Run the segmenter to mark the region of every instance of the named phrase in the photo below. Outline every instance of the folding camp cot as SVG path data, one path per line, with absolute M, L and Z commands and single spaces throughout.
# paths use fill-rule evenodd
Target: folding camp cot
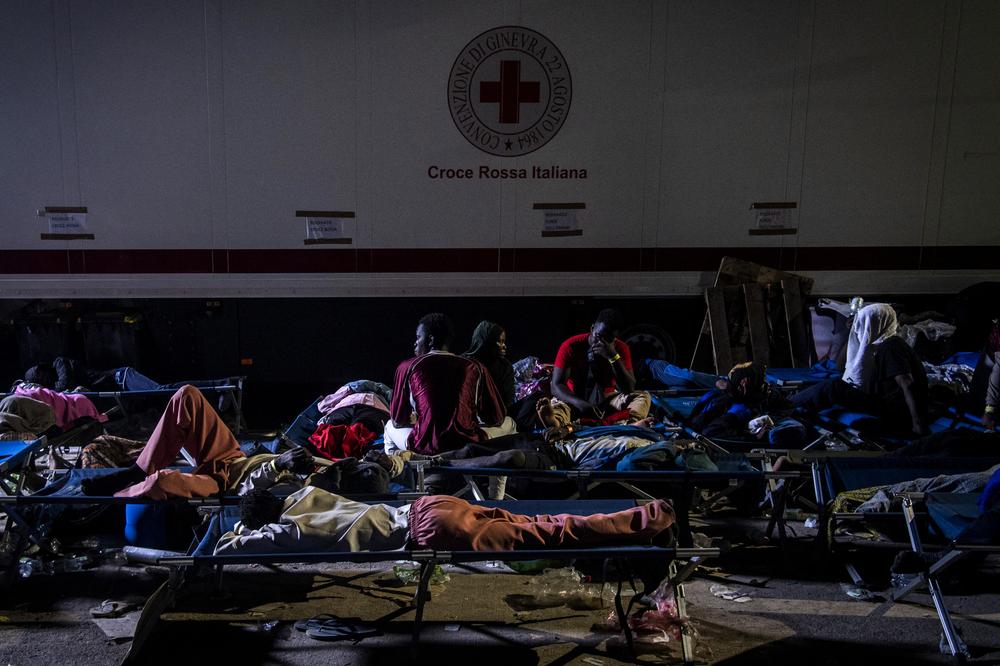
M 709 437 L 684 424 L 687 420 L 704 392 L 699 395 L 676 395 L 663 392 L 651 392 L 652 403 L 664 413 L 670 422 L 676 424 L 690 438 L 702 444 L 715 454 L 728 454 L 738 452 L 747 453 L 761 448 L 762 441 L 755 439 Z M 863 441 L 849 433 L 844 434 L 809 423 L 808 426 L 814 431 L 815 437 L 809 442 L 803 445 L 802 449 L 823 448 L 831 448 L 839 450 L 867 445 Z
M 812 460 L 812 471 L 818 502 L 822 505 L 834 499 L 839 493 L 851 490 L 888 485 L 946 474 L 959 474 L 985 471 L 1000 462 L 1000 456 L 976 458 L 964 458 L 932 457 L 910 458 L 895 456 L 829 456 Z
M 773 479 L 800 479 L 806 476 L 799 472 L 765 472 L 757 470 L 736 469 L 713 471 L 691 471 L 679 470 L 657 471 L 549 470 L 523 470 L 496 468 L 450 467 L 435 467 L 419 463 L 415 466 L 416 491 L 424 491 L 424 479 L 430 474 L 447 474 L 463 476 L 467 484 L 456 494 L 461 494 L 467 489 L 478 501 L 484 498 L 473 478 L 479 476 L 499 476 L 576 482 L 578 491 L 567 501 L 575 501 L 602 484 L 613 483 L 621 486 L 645 500 L 656 499 L 633 483 L 669 483 L 681 488 L 672 499 L 679 532 L 678 540 L 681 545 L 687 547 L 692 545 L 693 539 L 690 524 L 693 489 L 709 484 L 754 481 L 764 482 Z M 782 522 L 780 535 L 784 538 L 784 526 Z M 534 500 L 517 500 L 523 502 Z
M 831 360 L 825 360 L 806 368 L 767 368 L 766 375 L 767 380 L 781 388 L 789 390 L 802 388 L 828 379 L 837 378 L 842 375 L 843 370 L 838 368 Z
M 1000 458 L 946 458 L 938 457 L 910 458 L 883 456 L 862 457 L 829 457 L 812 460 L 812 474 L 820 511 L 820 524 L 827 527 L 821 534 L 833 536 L 837 526 L 844 522 L 879 520 L 898 520 L 899 513 L 843 513 L 830 511 L 830 503 L 839 493 L 864 488 L 889 485 L 947 474 L 960 474 L 981 472 L 1000 462 Z M 863 584 L 863 579 L 849 562 L 846 569 L 856 584 Z M 889 547 L 898 547 L 899 543 L 883 544 Z M 829 542 L 831 548 L 836 547 L 836 540 Z
M 430 579 L 436 564 L 547 559 L 571 560 L 597 559 L 625 561 L 633 559 L 667 559 L 671 561 L 670 582 L 673 586 L 680 620 L 687 620 L 683 584 L 702 559 L 719 556 L 719 549 L 633 546 L 503 551 L 442 551 L 406 549 L 386 551 L 340 552 L 325 551 L 214 555 L 215 546 L 222 534 L 232 530 L 238 517 L 232 508 L 216 513 L 199 545 L 189 554 L 128 548 L 125 555 L 130 561 L 168 567 L 171 575 L 145 603 L 129 652 L 122 663 L 134 663 L 163 611 L 170 607 L 187 580 L 187 574 L 197 568 L 215 568 L 220 578 L 224 566 L 237 565 L 299 563 L 335 564 L 340 562 L 359 563 L 389 562 L 402 559 L 419 563 L 420 571 L 414 603 L 413 647 L 417 648 Z M 631 500 L 576 500 L 572 501 L 555 501 L 481 502 L 487 506 L 498 507 L 522 512 L 590 514 L 623 510 L 637 505 Z M 628 645 L 633 646 L 619 584 L 615 599 L 616 612 Z M 685 663 L 694 662 L 693 643 L 689 634 L 682 632 L 682 647 Z M 676 566 L 679 559 L 689 560 L 683 567 Z
M 25 476 L 21 471 L 32 468 L 33 459 L 48 446 L 47 438 L 43 436 L 31 441 L 0 441 L 0 490 L 6 493 L 21 494 L 24 488 Z
M 245 379 L 244 375 L 213 380 L 201 380 L 163 385 L 156 389 L 104 391 L 85 391 L 72 393 L 76 395 L 82 395 L 94 402 L 112 400 L 124 416 L 130 415 L 129 403 L 146 398 L 163 398 L 168 399 L 175 394 L 178 389 L 190 383 L 206 395 L 228 396 L 231 401 L 234 417 L 233 432 L 238 435 L 244 426 L 242 406 Z M 1 399 L 11 394 L 0 394 Z
M 206 395 L 227 396 L 231 402 L 233 411 L 233 432 L 238 436 L 245 426 L 242 407 L 244 390 L 245 376 L 235 376 L 214 380 L 203 380 L 173 383 L 156 389 L 109 391 L 83 392 L 79 393 L 95 401 L 103 399 L 112 399 L 125 415 L 129 414 L 128 403 L 134 400 L 139 400 L 145 398 L 164 398 L 168 399 L 175 394 L 178 389 L 187 384 L 193 385 Z
M 946 605 L 940 582 L 940 576 L 958 562 L 963 560 L 973 553 L 1000 553 L 1000 544 L 979 544 L 963 542 L 959 537 L 982 513 L 978 503 L 979 495 L 975 493 L 934 493 L 924 494 L 914 493 L 903 497 L 903 514 L 912 551 L 919 555 L 925 550 L 918 525 L 918 517 L 926 519 L 944 539 L 951 542 L 940 559 L 931 565 L 926 572 L 921 573 L 911 582 L 903 587 L 893 591 L 889 604 L 902 600 L 917 589 L 926 586 L 930 595 L 941 625 L 947 647 L 951 655 L 961 660 L 971 658 L 968 647 L 957 631 Z M 921 503 L 926 511 L 919 516 L 916 507 Z

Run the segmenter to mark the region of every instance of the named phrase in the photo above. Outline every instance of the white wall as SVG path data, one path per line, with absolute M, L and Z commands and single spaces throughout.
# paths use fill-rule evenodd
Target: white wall
M 308 253 L 296 209 L 356 210 L 352 249 L 463 248 L 676 248 L 1000 245 L 1000 4 L 992 0 L 887 1 L 845 0 L 736 0 L 705 2 L 572 0 L 478 2 L 448 1 L 2 0 L 0 9 L 0 253 L 27 250 L 295 250 Z M 481 31 L 504 24 L 525 25 L 555 42 L 572 70 L 574 99 L 561 133 L 536 152 L 517 158 L 492 157 L 472 147 L 452 124 L 445 95 L 448 72 L 463 46 Z M 634 273 L 626 266 L 597 266 L 589 273 L 501 273 L 481 272 L 311 276 L 311 289 L 327 294 L 452 293 L 695 293 L 707 277 L 701 271 Z M 0 266 L 0 295 L 287 294 L 301 293 L 302 276 L 161 275 L 18 275 Z M 939 291 L 998 275 L 995 264 L 973 270 L 819 273 L 818 292 L 875 284 L 883 291 Z M 588 180 L 434 181 L 425 174 L 429 165 L 520 167 L 551 164 L 588 169 Z M 86 205 L 94 241 L 42 241 L 34 209 L 46 205 Z M 798 201 L 798 236 L 750 236 L 750 203 L 763 200 Z M 585 201 L 583 237 L 543 238 L 536 202 Z

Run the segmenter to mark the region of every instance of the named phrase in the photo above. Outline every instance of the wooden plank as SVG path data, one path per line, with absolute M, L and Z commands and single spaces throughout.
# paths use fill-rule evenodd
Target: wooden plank
M 707 315 L 711 334 L 716 374 L 727 374 L 732 366 L 732 353 L 729 336 L 728 323 L 726 313 L 724 292 L 722 288 L 706 288 L 705 295 L 708 311 Z
M 810 359 L 809 347 L 806 333 L 805 316 L 799 281 L 795 280 L 782 280 L 781 284 L 791 357 L 793 367 L 808 367 Z
M 737 285 L 748 282 L 763 284 L 777 283 L 783 280 L 799 280 L 801 294 L 806 295 L 810 293 L 814 280 L 752 262 L 727 256 L 722 258 L 715 286 Z
M 770 349 L 765 310 L 764 298 L 761 285 L 746 283 L 742 287 L 746 304 L 753 361 L 766 364 L 770 364 Z

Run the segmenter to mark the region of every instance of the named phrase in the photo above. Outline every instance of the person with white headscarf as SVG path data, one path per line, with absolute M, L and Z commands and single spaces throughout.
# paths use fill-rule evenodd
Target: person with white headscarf
M 842 379 L 853 386 L 860 387 L 863 380 L 863 373 L 866 362 L 870 362 L 874 346 L 880 344 L 897 333 L 898 325 L 895 310 L 887 304 L 875 303 L 861 308 L 854 317 L 848 340 L 847 357 Z
M 870 304 L 859 311 L 853 324 L 849 342 L 847 366 L 842 379 L 827 380 L 797 393 L 790 399 L 796 406 L 812 412 L 836 405 L 877 416 L 889 432 L 908 431 L 916 436 L 926 434 L 926 421 L 928 386 L 923 366 L 916 354 L 897 333 L 897 315 L 891 306 L 884 304 Z

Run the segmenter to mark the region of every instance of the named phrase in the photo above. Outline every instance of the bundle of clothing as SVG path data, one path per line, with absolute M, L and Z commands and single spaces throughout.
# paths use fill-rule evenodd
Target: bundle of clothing
M 338 390 L 320 400 L 317 407 L 322 415 L 315 430 L 308 440 L 316 455 L 331 460 L 362 457 L 371 444 L 381 436 L 390 413 L 391 391 L 386 385 L 368 380 L 357 380 L 341 386 Z

